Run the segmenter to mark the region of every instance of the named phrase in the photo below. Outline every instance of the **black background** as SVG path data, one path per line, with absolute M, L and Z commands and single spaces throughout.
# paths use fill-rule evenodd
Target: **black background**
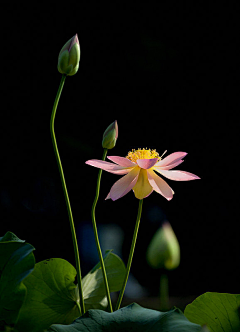
M 158 294 L 158 283 L 159 273 L 148 266 L 145 259 L 146 248 L 155 231 L 164 219 L 169 220 L 179 241 L 181 249 L 181 263 L 178 269 L 169 273 L 171 296 L 197 295 L 209 291 L 239 293 L 239 162 L 239 9 L 231 5 L 207 4 L 163 1 L 155 3 L 138 2 L 103 4 L 82 2 L 58 4 L 56 8 L 47 4 L 13 6 L 4 4 L 2 12 L 3 17 L 1 35 L 1 174 L 0 178 L 1 218 L 0 227 L 1 237 L 8 229 L 37 248 L 35 254 L 37 261 L 53 257 L 61 257 L 74 264 L 74 260 L 69 223 L 56 162 L 50 137 L 49 124 L 52 107 L 61 77 L 57 70 L 58 53 L 65 42 L 77 32 L 81 49 L 80 69 L 76 75 L 66 79 L 55 121 L 55 130 L 80 242 L 85 237 L 85 251 L 90 250 L 93 244 L 81 233 L 82 225 L 91 225 L 90 211 L 95 191 L 97 170 L 84 164 L 87 159 L 102 159 L 101 141 L 103 132 L 110 123 L 117 119 L 119 127 L 119 136 L 116 147 L 108 154 L 124 156 L 133 148 L 145 147 L 157 149 L 160 155 L 167 149 L 169 154 L 176 151 L 189 152 L 184 163 L 178 168 L 197 174 L 202 180 L 186 182 L 167 181 L 175 192 L 174 198 L 169 202 L 155 192 L 144 200 L 142 220 L 132 270 L 134 276 L 153 296 Z M 104 200 L 118 176 L 103 172 L 101 191 L 96 213 L 97 223 L 106 225 L 116 223 L 124 229 L 123 258 L 126 262 L 137 213 L 138 202 L 132 192 L 115 202 Z M 148 211 L 156 207 L 160 209 L 159 218 L 151 222 Z M 92 267 L 92 263 L 83 259 L 82 265 L 83 275 Z

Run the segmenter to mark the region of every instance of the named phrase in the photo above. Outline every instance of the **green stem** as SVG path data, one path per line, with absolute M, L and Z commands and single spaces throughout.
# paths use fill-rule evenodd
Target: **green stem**
M 115 310 L 118 310 L 120 307 L 128 279 L 132 262 L 134 251 L 136 243 L 139 226 L 140 222 L 142 209 L 143 199 L 141 199 L 140 201 L 139 199 L 139 204 L 137 218 L 134 231 L 131 247 L 129 256 L 127 266 L 125 277 L 122 288 L 119 295 Z
M 99 257 L 102 270 L 104 283 L 106 291 L 107 298 L 110 312 L 113 312 L 111 299 L 110 294 L 109 286 L 108 284 L 106 271 L 99 240 L 95 216 L 95 210 L 98 199 L 99 198 L 100 184 L 102 172 L 102 169 L 100 169 L 98 175 L 97 181 L 96 192 L 95 198 L 92 207 L 91 214 L 93 227 L 96 245 L 97 247 Z M 108 149 L 104 149 L 102 160 L 106 160 L 107 150 Z
M 165 311 L 169 310 L 169 302 L 168 281 L 168 277 L 167 275 L 163 273 L 160 277 L 160 311 Z
M 59 170 L 65 198 L 70 222 L 70 226 L 72 235 L 73 244 L 75 256 L 76 267 L 77 273 L 77 279 L 79 291 L 80 307 L 80 313 L 82 316 L 85 312 L 85 309 L 83 295 L 81 278 L 81 274 L 80 261 L 77 240 L 76 235 L 73 218 L 69 199 L 65 180 L 62 166 L 59 153 L 58 151 L 56 139 L 54 129 L 54 122 L 57 108 L 60 97 L 66 77 L 66 75 L 62 75 L 61 81 L 58 89 L 53 108 L 50 123 L 50 129 L 53 145 L 54 150 L 56 157 Z

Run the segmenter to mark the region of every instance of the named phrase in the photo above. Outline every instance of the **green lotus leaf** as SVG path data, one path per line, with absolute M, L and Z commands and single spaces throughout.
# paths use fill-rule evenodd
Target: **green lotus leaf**
M 30 332 L 40 332 L 47 328 L 52 324 L 58 323 L 61 324 L 69 324 L 80 315 L 78 288 L 75 283 L 76 271 L 74 267 L 68 262 L 59 258 L 55 258 L 37 263 L 33 272 L 24 282 L 28 292 L 25 302 L 21 309 L 17 326 L 16 327 L 19 331 Z M 86 311 L 89 308 L 105 308 L 107 304 L 103 279 L 102 275 L 102 271 L 98 263 L 82 280 L 84 300 L 86 307 Z M 104 258 L 107 275 L 109 282 L 110 291 L 115 291 L 120 290 L 124 279 L 125 271 L 125 267 L 121 259 L 117 256 L 109 251 Z
M 48 332 L 87 332 L 91 331 L 98 332 L 127 332 L 125 331 L 138 332 L 148 331 L 155 332 L 197 332 L 201 331 L 201 326 L 190 322 L 179 309 L 174 309 L 167 312 L 161 312 L 154 310 L 144 308 L 134 303 L 111 313 L 100 310 L 90 310 L 83 316 L 77 319 L 70 325 L 52 325 L 48 330 Z
M 82 280 L 83 293 L 86 311 L 90 309 L 102 309 L 107 307 L 107 300 L 105 295 L 106 293 L 102 274 L 102 270 L 99 262 Z M 110 291 L 111 292 L 119 291 L 121 289 L 125 275 L 126 269 L 124 264 L 122 260 L 118 256 L 114 254 L 110 251 L 107 251 L 104 257 L 104 260 Z
M 240 317 L 239 313 L 240 301 L 240 295 L 238 295 L 223 293 L 208 292 L 196 298 L 191 304 L 188 304 L 184 312 L 185 316 L 192 322 L 202 325 L 206 324 L 210 331 L 215 332 L 240 332 Z
M 34 247 L 24 241 L 19 239 L 16 235 L 8 231 L 3 237 L 0 237 L 0 326 L 13 325 L 17 322 L 19 311 L 24 301 L 26 294 L 26 288 L 23 283 L 23 281 L 32 271 L 34 267 L 35 261 L 33 253 Z

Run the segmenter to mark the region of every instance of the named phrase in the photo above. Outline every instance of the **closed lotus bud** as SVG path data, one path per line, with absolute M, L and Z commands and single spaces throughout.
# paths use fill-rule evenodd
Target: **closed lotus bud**
M 148 262 L 151 267 L 156 268 L 165 268 L 169 270 L 175 269 L 179 266 L 180 260 L 180 247 L 176 236 L 169 222 L 164 222 L 161 228 L 159 228 L 153 237 L 148 247 L 146 256 Z
M 80 58 L 80 46 L 77 34 L 69 40 L 62 48 L 59 54 L 58 61 L 58 70 L 61 74 L 65 74 L 69 76 L 75 75 L 77 71 L 78 71 Z
M 118 127 L 116 119 L 113 123 L 108 126 L 103 135 L 102 146 L 104 148 L 111 149 L 114 147 L 115 147 L 118 136 Z

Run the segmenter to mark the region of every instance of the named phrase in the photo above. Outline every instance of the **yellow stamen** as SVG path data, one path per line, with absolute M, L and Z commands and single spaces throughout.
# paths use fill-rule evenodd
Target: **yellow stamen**
M 128 159 L 132 161 L 132 162 L 136 162 L 136 160 L 141 159 L 149 159 L 158 158 L 158 161 L 162 160 L 161 159 L 158 152 L 157 153 L 155 149 L 142 149 L 138 148 L 137 150 L 133 149 L 133 150 L 127 153 L 129 154 L 125 157 Z

